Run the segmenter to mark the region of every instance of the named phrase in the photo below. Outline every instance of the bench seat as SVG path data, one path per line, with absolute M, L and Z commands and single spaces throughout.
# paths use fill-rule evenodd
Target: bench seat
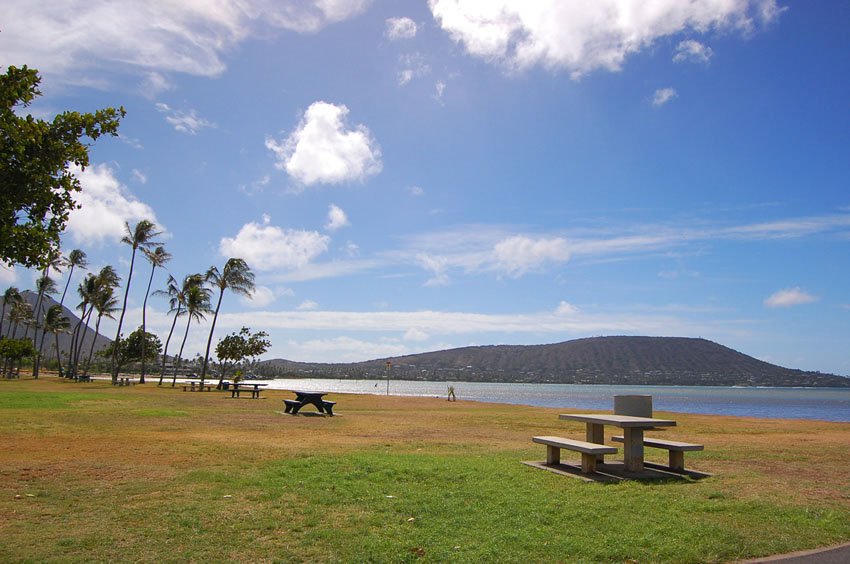
M 689 451 L 700 451 L 704 450 L 704 445 L 654 438 L 644 437 L 643 444 L 646 447 L 668 450 L 669 454 L 669 468 L 677 472 L 684 472 L 684 452 Z M 611 441 L 624 443 L 624 436 L 613 436 Z
M 323 400 L 322 403 L 325 412 L 331 416 L 333 416 L 333 407 L 336 403 L 336 402 L 325 400 Z
M 284 399 L 285 407 L 285 413 L 289 413 L 296 414 L 299 409 L 303 405 L 302 402 L 295 400 Z
M 555 465 L 560 463 L 560 449 L 565 449 L 581 453 L 582 457 L 582 472 L 587 473 L 596 472 L 597 458 L 607 454 L 616 454 L 618 448 L 589 442 L 553 436 L 537 436 L 532 438 L 533 443 L 543 444 L 547 446 L 547 465 Z

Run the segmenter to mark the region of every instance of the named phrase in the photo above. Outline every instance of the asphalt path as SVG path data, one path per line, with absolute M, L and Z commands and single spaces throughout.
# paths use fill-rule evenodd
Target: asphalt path
M 797 564 L 846 564 L 850 563 L 850 543 L 829 547 L 829 548 L 798 552 L 745 561 L 744 564 L 766 563 Z

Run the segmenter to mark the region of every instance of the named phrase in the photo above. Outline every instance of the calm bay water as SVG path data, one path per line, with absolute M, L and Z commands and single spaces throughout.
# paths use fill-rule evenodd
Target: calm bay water
M 458 399 L 572 409 L 613 410 L 613 395 L 628 394 L 652 395 L 654 411 L 727 415 L 767 418 L 784 418 L 850 422 L 850 388 L 753 388 L 674 386 L 628 386 L 451 382 L 389 381 L 389 395 L 446 397 L 448 385 L 454 386 Z M 371 380 L 307 379 L 279 379 L 262 381 L 274 389 L 304 390 L 383 395 L 387 393 L 387 382 Z

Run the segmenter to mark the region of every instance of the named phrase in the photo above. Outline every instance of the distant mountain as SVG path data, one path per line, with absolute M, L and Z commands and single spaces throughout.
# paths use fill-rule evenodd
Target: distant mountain
M 63 306 L 64 315 L 69 319 L 70 323 L 69 333 L 59 334 L 59 346 L 63 355 L 67 354 L 71 340 L 71 334 L 79 319 L 69 308 Z M 46 357 L 51 359 L 55 358 L 55 348 L 56 338 L 49 333 L 43 349 Z M 90 328 L 84 332 L 82 350 L 87 352 L 95 335 L 94 328 Z M 101 335 L 96 335 L 94 352 L 98 352 L 106 347 L 113 341 Z M 21 292 L 25 300 L 34 307 L 37 299 L 37 294 L 28 290 Z M 43 299 L 42 311 L 46 311 L 50 307 L 59 303 L 46 295 Z M 0 325 L 0 334 L 6 336 L 8 319 L 3 319 Z M 24 337 L 24 326 L 20 325 L 17 329 L 17 338 Z M 39 331 L 39 342 L 42 337 Z M 30 336 L 34 332 L 31 327 Z
M 386 378 L 387 362 L 392 362 L 392 379 L 409 380 L 600 384 L 814 387 L 850 387 L 850 378 L 829 374 L 790 369 L 764 362 L 708 340 L 694 338 L 613 336 L 581 339 L 546 345 L 509 345 L 469 347 L 347 364 L 300 363 L 279 359 L 261 362 L 257 374 L 272 376 L 355 378 Z

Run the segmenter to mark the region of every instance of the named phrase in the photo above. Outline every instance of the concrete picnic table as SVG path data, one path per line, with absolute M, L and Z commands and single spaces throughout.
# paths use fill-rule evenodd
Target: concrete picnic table
M 231 383 L 229 385 L 232 399 L 240 397 L 240 391 L 250 391 L 252 399 L 259 399 L 261 390 L 259 389 L 268 385 L 268 384 L 241 382 Z
M 296 400 L 284 400 L 286 407 L 286 413 L 297 414 L 304 405 L 311 404 L 315 406 L 320 413 L 325 413 L 332 416 L 333 414 L 332 408 L 335 402 L 326 401 L 321 398 L 329 393 L 327 392 L 292 390 L 296 396 Z
M 624 461 L 626 470 L 633 472 L 641 472 L 644 468 L 644 449 L 643 438 L 644 430 L 664 426 L 675 426 L 676 422 L 672 420 L 609 414 L 561 414 L 558 419 L 586 423 L 586 441 L 591 443 L 604 444 L 604 425 L 611 425 L 624 429 Z

